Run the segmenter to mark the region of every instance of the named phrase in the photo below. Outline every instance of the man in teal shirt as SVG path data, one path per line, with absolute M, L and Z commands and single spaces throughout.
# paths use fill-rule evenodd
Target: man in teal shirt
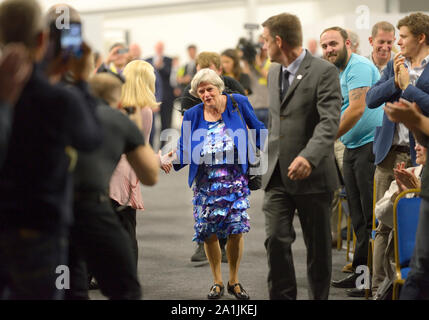
M 322 31 L 320 41 L 325 59 L 335 64 L 340 72 L 340 81 L 343 101 L 340 124 L 337 136 L 345 146 L 343 166 L 344 181 L 348 199 L 353 227 L 357 240 L 352 265 L 354 271 L 359 266 L 367 266 L 368 249 L 372 226 L 373 182 L 375 167 L 374 162 L 373 145 L 375 128 L 381 124 L 383 113 L 376 109 L 370 109 L 366 106 L 365 99 L 366 93 L 372 85 L 380 79 L 379 70 L 367 59 L 351 52 L 350 40 L 346 31 L 338 27 L 333 27 Z M 351 296 L 364 296 L 364 289 L 358 288 L 356 282 L 359 274 L 354 273 L 347 278 L 332 282 L 333 287 L 348 288 L 347 294 Z

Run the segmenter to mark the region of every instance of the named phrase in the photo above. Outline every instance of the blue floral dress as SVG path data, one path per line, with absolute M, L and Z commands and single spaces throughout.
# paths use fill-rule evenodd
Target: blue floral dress
M 200 165 L 199 172 L 195 181 L 193 190 L 194 194 L 193 201 L 194 208 L 193 213 L 195 221 L 194 227 L 195 231 L 193 241 L 202 242 L 215 233 L 218 238 L 225 238 L 231 234 L 247 233 L 250 229 L 249 217 L 246 211 L 249 207 L 249 202 L 248 197 L 250 193 L 248 186 L 247 176 L 241 172 L 241 167 L 237 162 L 237 153 L 234 146 L 233 141 L 226 133 L 226 129 L 224 121 L 220 120 L 216 122 L 208 122 L 208 132 L 200 155 L 206 159 L 211 159 Z M 232 151 L 234 154 L 234 161 L 228 161 L 234 163 L 227 163 L 228 156 Z

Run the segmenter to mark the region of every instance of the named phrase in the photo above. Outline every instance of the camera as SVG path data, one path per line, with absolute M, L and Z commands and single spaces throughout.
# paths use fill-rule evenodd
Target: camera
M 244 38 L 240 38 L 237 47 L 242 53 L 242 59 L 249 63 L 249 64 L 253 64 L 257 55 L 261 48 L 259 44 L 255 45 L 250 41 Z
M 47 50 L 44 58 L 42 64 L 47 65 L 53 60 L 57 57 L 61 55 L 63 60 L 66 60 L 72 56 L 79 58 L 81 57 L 83 52 L 82 48 L 82 44 L 81 23 L 70 23 L 68 28 L 58 29 L 54 21 L 50 26 L 49 38 L 49 42 Z

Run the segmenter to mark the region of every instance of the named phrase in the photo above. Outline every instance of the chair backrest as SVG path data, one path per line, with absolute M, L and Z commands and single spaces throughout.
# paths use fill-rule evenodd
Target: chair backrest
M 419 193 L 421 189 L 410 189 L 399 194 L 394 203 L 394 225 L 395 253 L 396 267 L 398 272 L 402 268 L 407 267 L 411 259 L 414 250 L 416 233 L 417 229 L 421 198 L 420 197 L 406 198 L 405 195 L 409 193 Z
M 376 197 L 377 193 L 376 184 L 376 179 L 374 175 L 373 184 L 373 200 L 372 221 L 372 228 L 371 237 L 373 240 L 375 239 L 376 229 L 378 225 L 378 221 L 376 218 L 375 211 L 377 199 Z
M 339 197 L 342 204 L 342 209 L 344 213 L 348 216 L 349 214 L 349 209 L 345 187 L 342 187 L 342 188 L 339 194 Z

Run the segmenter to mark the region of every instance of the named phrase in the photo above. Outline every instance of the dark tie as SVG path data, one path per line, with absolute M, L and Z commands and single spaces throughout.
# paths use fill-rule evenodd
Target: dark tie
M 282 72 L 282 86 L 280 94 L 281 100 L 282 102 L 286 94 L 289 87 L 289 75 L 290 75 L 289 71 L 286 70 Z

